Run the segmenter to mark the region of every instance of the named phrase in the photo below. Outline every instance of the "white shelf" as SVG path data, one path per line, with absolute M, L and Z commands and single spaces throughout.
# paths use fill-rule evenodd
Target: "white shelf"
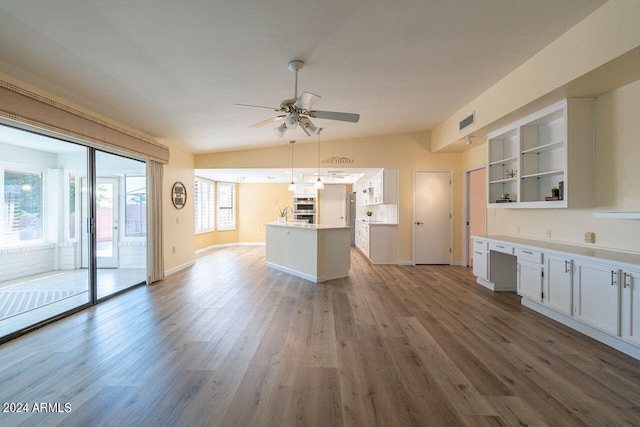
M 531 153 L 538 154 L 549 151 L 562 148 L 564 144 L 564 141 L 558 141 L 560 142 L 555 142 L 543 145 L 538 146 L 522 151 L 522 154 L 529 154 Z
M 594 212 L 593 215 L 594 218 L 613 219 L 640 219 L 640 212 Z
M 499 184 L 503 183 L 512 182 L 517 180 L 517 177 L 512 177 L 514 178 L 507 178 L 498 180 L 490 181 L 490 184 Z
M 518 156 L 515 156 L 499 160 L 489 163 L 490 167 L 491 166 L 499 164 L 504 164 L 516 162 L 518 160 Z
M 562 174 L 565 172 L 562 170 L 555 170 L 553 171 L 539 172 L 537 173 L 524 175 L 523 174 L 522 179 L 536 178 L 539 178 L 552 175 Z

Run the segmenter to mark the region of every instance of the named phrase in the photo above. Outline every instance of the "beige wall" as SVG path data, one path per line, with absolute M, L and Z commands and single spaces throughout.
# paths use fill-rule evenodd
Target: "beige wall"
M 170 160 L 168 164 L 164 165 L 163 174 L 163 238 L 165 271 L 171 271 L 189 264 L 195 260 L 194 248 L 194 236 L 195 220 L 193 199 L 194 189 L 194 155 L 166 142 L 162 142 L 170 148 Z M 169 196 L 172 186 L 177 181 L 182 182 L 187 189 L 187 201 L 184 208 L 179 210 L 174 207 Z
M 323 158 L 334 156 L 352 158 L 353 162 L 343 167 L 360 168 L 398 168 L 399 191 L 398 214 L 399 218 L 398 259 L 402 262 L 410 262 L 413 258 L 412 250 L 413 242 L 412 232 L 413 210 L 413 170 L 453 170 L 454 177 L 454 262 L 460 262 L 462 258 L 462 205 L 463 171 L 461 167 L 461 155 L 452 153 L 434 154 L 429 151 L 430 135 L 427 131 L 420 133 L 383 136 L 350 140 L 328 141 L 323 142 Z M 284 141 L 281 147 L 199 155 L 195 157 L 196 168 L 287 168 L 291 165 L 289 146 Z M 294 156 L 294 166 L 299 167 L 316 167 L 316 148 L 314 144 L 301 143 L 295 145 Z M 249 236 L 256 232 L 254 225 L 247 232 Z M 272 206 L 273 202 L 267 202 L 266 206 Z
M 244 183 L 239 185 L 240 189 L 238 200 L 239 241 L 243 243 L 260 242 L 265 242 L 265 223 L 276 221 L 278 216 L 278 210 L 287 206 L 292 207 L 293 198 L 292 193 L 287 190 L 288 184 L 281 183 L 277 184 L 266 184 Z M 294 217 L 290 213 L 289 218 Z
M 594 246 L 639 252 L 640 246 L 640 220 L 594 219 L 592 212 L 613 211 L 640 212 L 639 168 L 640 164 L 640 121 L 637 117 L 640 110 L 640 80 L 629 85 L 599 97 L 596 102 L 596 206 L 592 209 L 491 209 L 488 213 L 488 233 L 495 235 L 515 235 L 515 227 L 520 226 L 519 236 L 546 239 L 546 230 L 551 229 L 551 240 L 584 244 L 584 233 L 588 231 L 596 233 L 596 241 Z M 496 218 L 496 226 L 492 225 L 492 218 Z

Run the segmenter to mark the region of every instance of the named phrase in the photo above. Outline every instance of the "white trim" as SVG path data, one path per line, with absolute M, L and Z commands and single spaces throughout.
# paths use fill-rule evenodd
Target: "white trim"
M 177 272 L 195 265 L 195 261 L 192 261 L 188 262 L 168 270 L 165 270 L 165 278 L 170 275 L 177 273 Z
M 219 244 L 209 246 L 198 250 L 196 250 L 195 255 L 199 254 L 220 248 L 238 246 L 264 246 L 267 244 L 264 242 L 239 242 L 235 243 Z
M 290 274 L 307 280 L 316 283 L 326 282 L 327 278 L 322 276 L 314 276 L 310 275 L 285 267 L 266 261 L 265 264 L 268 267 Z
M 413 266 L 415 265 L 413 261 L 399 261 L 398 260 L 397 265 L 404 266 Z
M 623 339 L 601 331 L 582 322 L 558 312 L 543 305 L 523 297 L 520 304 L 535 311 L 549 318 L 567 326 L 628 355 L 636 359 L 640 359 L 640 348 L 630 343 Z
M 485 169 L 485 175 L 486 173 L 486 165 L 483 164 L 478 166 L 466 169 L 465 168 L 464 175 L 463 200 L 463 218 L 462 257 L 461 264 L 468 267 L 470 262 L 469 249 L 469 241 L 471 237 L 470 228 L 470 174 L 475 171 Z M 486 235 L 487 226 L 486 203 L 485 205 L 485 219 L 484 230 Z M 485 199 L 487 198 L 486 179 L 485 177 Z

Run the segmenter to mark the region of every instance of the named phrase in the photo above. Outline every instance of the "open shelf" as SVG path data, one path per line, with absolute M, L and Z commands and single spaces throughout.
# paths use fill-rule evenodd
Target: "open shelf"
M 518 156 L 513 156 L 508 158 L 495 161 L 489 163 L 490 166 L 502 164 L 507 164 L 516 162 L 518 160 Z
M 540 178 L 553 175 L 565 174 L 563 170 L 554 170 L 552 171 L 548 171 L 525 175 L 522 176 L 522 179 Z
M 512 177 L 514 178 L 507 178 L 498 180 L 490 181 L 490 184 L 498 184 L 512 182 L 517 180 L 517 177 Z
M 522 151 L 522 154 L 539 154 L 545 152 L 562 148 L 564 144 L 564 141 L 557 141 L 559 142 L 555 142 L 546 144 L 528 149 Z

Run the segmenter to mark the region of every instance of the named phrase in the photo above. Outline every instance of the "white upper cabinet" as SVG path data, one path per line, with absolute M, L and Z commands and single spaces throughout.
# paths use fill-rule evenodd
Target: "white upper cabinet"
M 393 204 L 397 203 L 397 169 L 384 169 L 374 175 L 366 181 L 366 191 L 368 195 L 367 199 L 365 199 L 365 204 L 369 205 L 386 204 Z
M 488 187 L 488 207 L 564 208 L 571 207 L 589 207 L 593 205 L 594 121 L 593 99 L 565 99 L 492 133 L 487 135 L 488 165 L 487 183 Z M 553 189 L 558 189 L 559 195 L 554 194 Z

